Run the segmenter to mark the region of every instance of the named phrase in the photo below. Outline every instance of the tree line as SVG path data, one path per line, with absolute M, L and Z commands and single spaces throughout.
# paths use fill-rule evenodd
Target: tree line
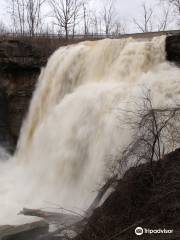
M 0 34 L 8 32 L 24 35 L 27 34 L 31 36 L 42 33 L 64 35 L 68 39 L 71 35 L 72 39 L 76 34 L 90 35 L 88 34 L 109 35 L 119 35 L 128 32 L 128 24 L 126 21 L 122 21 L 120 15 L 116 9 L 117 4 L 117 0 L 102 0 L 102 5 L 95 9 L 92 6 L 91 1 L 85 0 L 8 0 L 7 5 L 7 10 L 10 20 L 9 26 L 6 26 L 1 20 L 0 25 Z M 141 4 L 141 9 L 138 13 L 139 17 L 131 19 L 135 30 L 141 32 L 162 31 L 168 29 L 172 22 L 174 23 L 176 18 L 177 27 L 180 23 L 180 0 L 157 0 L 158 8 L 158 12 L 155 6 L 149 5 L 145 2 Z

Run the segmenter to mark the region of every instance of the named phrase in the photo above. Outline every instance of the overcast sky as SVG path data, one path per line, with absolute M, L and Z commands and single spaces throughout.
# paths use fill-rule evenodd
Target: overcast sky
M 136 16 L 141 8 L 142 3 L 146 2 L 146 3 L 150 4 L 154 4 L 158 3 L 158 0 L 114 0 L 115 4 L 117 8 L 116 10 L 120 12 L 120 15 L 122 15 L 126 17 L 135 16 Z M 102 0 L 92 0 L 93 4 L 95 6 L 102 3 L 104 1 Z
M 135 18 L 140 20 L 142 15 L 142 4 L 145 2 L 149 5 L 153 6 L 156 9 L 158 9 L 159 0 L 112 0 L 115 1 L 115 9 L 117 13 L 121 20 L 122 21 L 126 22 L 128 32 L 135 32 L 138 30 L 137 29 L 132 19 Z M 7 1 L 9 0 L 0 0 L 0 21 L 2 21 L 6 24 L 8 25 L 9 23 L 7 11 Z M 93 7 L 95 11 L 97 11 L 101 5 L 104 0 L 90 0 Z M 175 23 L 171 24 L 169 28 L 171 29 L 176 28 Z M 47 9 L 47 7 L 46 6 L 45 13 Z
M 137 30 L 132 21 L 133 18 L 137 18 L 137 19 L 141 17 L 142 5 L 143 3 L 147 3 L 149 5 L 155 5 L 160 1 L 156 0 L 114 0 L 115 4 L 115 10 L 120 18 L 121 18 L 121 21 L 123 21 L 127 23 L 127 30 L 132 31 L 134 30 L 135 31 Z M 92 0 L 92 4 L 94 7 L 96 9 L 98 5 L 102 5 L 104 0 Z

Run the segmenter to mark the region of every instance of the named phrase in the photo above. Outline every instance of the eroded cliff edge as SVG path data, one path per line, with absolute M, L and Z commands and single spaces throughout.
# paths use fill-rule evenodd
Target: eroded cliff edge
M 45 65 L 49 56 L 54 50 L 53 48 L 45 48 L 45 45 L 41 44 L 37 44 L 33 42 L 19 39 L 20 40 L 1 40 L 0 43 L 0 141 L 2 144 L 14 147 L 16 144 L 23 118 L 24 118 L 27 111 L 32 94 L 34 90 L 37 79 L 40 72 L 41 67 Z
M 56 40 L 48 39 L 35 40 L 23 39 L 10 40 L 6 39 L 2 39 L 0 42 L 0 143 L 9 147 L 12 152 L 16 145 L 22 123 L 23 120 L 27 112 L 32 94 L 34 90 L 41 68 L 41 67 L 45 66 L 48 58 L 59 46 L 62 46 L 67 44 L 71 44 L 72 42 L 68 43 Z M 171 36 L 167 36 L 166 43 L 167 60 L 179 65 L 180 63 L 180 35 L 173 35 Z

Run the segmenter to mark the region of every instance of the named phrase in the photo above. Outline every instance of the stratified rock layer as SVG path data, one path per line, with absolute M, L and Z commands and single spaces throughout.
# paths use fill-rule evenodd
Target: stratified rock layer
M 10 145 L 15 147 L 22 123 L 28 109 L 30 100 L 35 87 L 35 84 L 39 75 L 41 67 L 45 65 L 49 56 L 52 52 L 52 49 L 48 48 L 44 49 L 44 46 L 40 44 L 38 45 L 33 42 L 29 42 L 25 40 L 4 40 L 0 42 L 0 143 L 7 146 L 7 142 L 10 142 Z

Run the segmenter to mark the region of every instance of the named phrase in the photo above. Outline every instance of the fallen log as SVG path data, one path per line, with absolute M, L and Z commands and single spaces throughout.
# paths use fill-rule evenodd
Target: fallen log
M 107 181 L 99 190 L 97 194 L 97 195 L 94 200 L 90 206 L 87 210 L 86 213 L 86 217 L 89 218 L 97 207 L 99 206 L 103 198 L 108 190 L 109 189 L 116 183 L 117 183 L 117 177 L 116 175 L 114 176 Z
M 67 214 L 55 212 L 49 212 L 38 209 L 29 209 L 25 208 L 18 214 L 22 214 L 28 216 L 34 216 L 42 218 L 50 225 L 48 226 L 56 226 L 56 230 L 53 230 L 53 232 L 40 236 L 38 240 L 44 240 L 49 239 L 47 240 L 53 239 L 53 240 L 57 239 L 61 239 L 65 240 L 71 238 L 68 236 L 72 235 L 75 236 L 80 233 L 83 229 L 84 225 L 86 224 L 86 220 L 87 219 L 82 216 L 73 214 Z
M 61 213 L 55 212 L 49 212 L 38 209 L 31 209 L 23 208 L 23 209 L 19 214 L 25 215 L 28 216 L 34 216 L 42 218 L 47 222 L 50 224 L 53 223 L 58 223 L 60 225 L 66 225 L 64 226 L 72 225 L 82 220 L 82 217 L 79 215 L 73 215 Z

